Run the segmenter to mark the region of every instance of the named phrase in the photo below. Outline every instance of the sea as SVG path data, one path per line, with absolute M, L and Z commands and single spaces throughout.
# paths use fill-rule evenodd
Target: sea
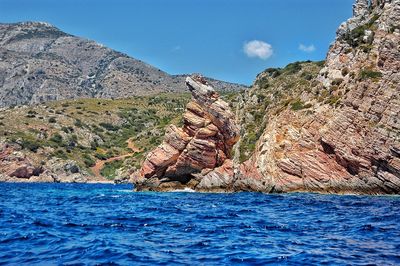
M 280 194 L 244 193 L 195 193 L 188 191 L 181 191 L 165 193 L 133 192 L 133 185 L 87 184 L 0 183 L 0 265 L 291 265 L 400 265 L 400 196 L 325 195 L 306 193 Z

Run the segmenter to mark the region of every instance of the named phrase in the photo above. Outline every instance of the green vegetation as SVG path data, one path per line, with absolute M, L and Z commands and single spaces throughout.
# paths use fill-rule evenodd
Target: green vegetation
M 91 156 L 88 154 L 83 154 L 82 158 L 84 163 L 86 167 L 93 167 L 95 164 L 95 159 Z
M 39 143 L 36 142 L 28 139 L 23 139 L 21 143 L 21 146 L 25 149 L 27 149 L 31 151 L 36 153 L 40 146 Z
M 99 124 L 99 125 L 107 130 L 112 131 L 116 131 L 120 128 L 116 126 L 114 126 L 114 125 L 110 123 L 105 123 L 103 122 Z
M 148 151 L 152 149 L 161 142 L 164 135 L 165 125 L 182 123 L 182 114 L 186 105 L 190 98 L 190 93 L 178 94 L 166 93 L 157 95 L 114 100 L 102 99 L 89 99 L 69 100 L 47 103 L 48 109 L 41 106 L 32 106 L 25 109 L 15 109 L 11 108 L 3 111 L 1 120 L 7 127 L 0 126 L 0 138 L 10 142 L 19 143 L 35 160 L 45 161 L 53 157 L 75 160 L 82 169 L 90 170 L 97 160 L 103 160 L 116 156 L 132 153 L 127 142 L 130 138 L 140 152 L 128 160 L 131 165 L 140 165 Z M 228 96 L 234 98 L 233 94 Z
M 303 102 L 299 99 L 298 99 L 292 103 L 291 104 L 291 109 L 295 111 L 296 111 L 309 108 L 313 105 L 309 104 L 304 104 L 304 102 Z
M 378 79 L 382 77 L 382 73 L 381 72 L 368 69 L 363 69 L 359 72 L 359 76 L 361 80 L 370 79 Z
M 333 95 L 327 99 L 326 102 L 327 103 L 331 105 L 332 105 L 336 106 L 340 101 L 340 99 L 341 97 L 337 95 Z
M 301 62 L 293 62 L 295 63 L 288 64 L 283 70 L 284 73 L 289 74 L 293 74 L 297 73 L 302 70 L 302 66 Z
M 116 175 L 116 171 L 123 166 L 123 161 L 121 160 L 117 160 L 115 161 L 106 163 L 101 171 L 101 175 L 111 180 L 115 179 Z
M 63 141 L 63 139 L 61 135 L 57 133 L 53 135 L 52 136 L 49 140 L 49 141 L 53 142 L 58 145 L 62 145 Z
M 366 24 L 358 26 L 349 33 L 344 36 L 344 40 L 350 45 L 355 48 L 363 44 L 363 40 L 362 39 L 364 35 L 366 30 L 369 30 L 374 31 L 375 28 L 374 23 L 379 19 L 380 15 L 376 14 L 366 23 Z M 370 50 L 366 49 L 368 47 L 366 47 L 365 46 L 363 50 L 368 52 Z
M 283 74 L 288 75 L 292 75 L 300 72 L 305 64 L 310 64 L 310 63 L 316 66 L 317 67 L 321 67 L 324 65 L 325 61 L 312 62 L 313 61 L 300 61 L 288 64 L 285 68 L 269 68 L 267 69 L 263 72 L 258 75 L 255 84 L 260 86 L 260 87 L 265 89 L 269 87 L 268 81 L 269 77 L 274 79 L 278 77 Z M 310 72 L 305 71 L 303 72 L 302 72 L 301 76 L 307 80 L 311 80 L 314 75 Z
M 311 98 L 316 97 L 313 93 L 313 89 L 315 86 L 314 79 L 324 65 L 325 61 L 316 62 L 307 61 L 303 62 L 296 62 L 288 65 L 284 68 L 269 68 L 258 75 L 255 83 L 257 86 L 250 90 L 248 96 L 252 104 L 246 104 L 245 108 L 243 121 L 241 121 L 242 129 L 242 135 L 240 147 L 240 161 L 242 162 L 248 159 L 254 151 L 257 142 L 269 122 L 269 118 L 279 114 L 284 110 L 300 111 L 308 109 L 312 107 L 312 103 L 305 103 L 300 100 L 300 95 L 304 93 L 309 93 Z M 329 91 L 327 95 L 323 100 L 324 101 L 329 98 Z

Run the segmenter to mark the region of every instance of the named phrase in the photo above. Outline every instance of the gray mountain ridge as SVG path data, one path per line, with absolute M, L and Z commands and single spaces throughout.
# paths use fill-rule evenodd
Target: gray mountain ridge
M 184 79 L 187 75 L 171 75 L 142 61 L 99 44 L 94 41 L 71 35 L 60 30 L 49 23 L 41 22 L 22 22 L 20 23 L 0 23 L 0 107 L 5 107 L 28 104 L 34 104 L 57 100 L 79 98 L 121 98 L 145 95 L 163 92 L 182 92 L 186 91 Z M 207 78 L 216 89 L 223 92 L 243 90 L 248 86 Z

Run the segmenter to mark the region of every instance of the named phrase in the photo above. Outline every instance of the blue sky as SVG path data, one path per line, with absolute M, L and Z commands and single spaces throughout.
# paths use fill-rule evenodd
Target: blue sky
M 354 0 L 129 0 L 69 0 L 0 0 L 0 22 L 43 21 L 53 24 L 64 31 L 75 35 L 91 39 L 153 65 L 171 74 L 178 74 L 198 72 L 219 79 L 247 84 L 251 84 L 259 72 L 269 67 L 281 67 L 291 62 L 301 60 L 323 60 L 330 44 L 334 39 L 336 30 L 339 24 L 351 16 L 351 7 Z

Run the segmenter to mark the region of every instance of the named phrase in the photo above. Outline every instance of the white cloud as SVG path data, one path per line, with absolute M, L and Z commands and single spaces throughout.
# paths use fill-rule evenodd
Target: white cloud
M 300 44 L 298 49 L 305 52 L 310 53 L 316 50 L 315 46 L 312 44 L 308 46 L 304 45 L 305 44 Z
M 257 57 L 261 59 L 265 60 L 271 57 L 273 53 L 273 50 L 271 45 L 265 42 L 257 40 L 253 40 L 244 44 L 243 49 L 243 50 L 247 56 L 252 57 Z

